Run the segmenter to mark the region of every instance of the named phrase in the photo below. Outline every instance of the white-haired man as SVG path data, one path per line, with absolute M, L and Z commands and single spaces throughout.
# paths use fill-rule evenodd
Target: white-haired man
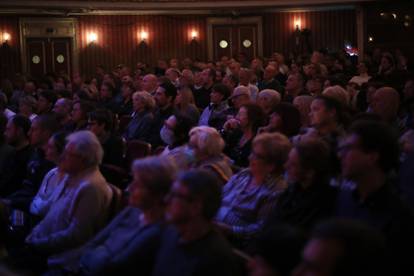
M 43 220 L 37 225 L 26 239 L 27 242 L 39 251 L 48 255 L 66 250 L 70 248 L 76 247 L 84 243 L 102 228 L 107 221 L 108 208 L 110 204 L 112 196 L 112 191 L 99 171 L 98 166 L 102 160 L 103 155 L 103 151 L 100 143 L 96 136 L 90 131 L 80 131 L 72 134 L 68 137 L 68 141 L 64 151 L 61 163 L 61 169 L 68 174 L 66 186 L 59 198 Z

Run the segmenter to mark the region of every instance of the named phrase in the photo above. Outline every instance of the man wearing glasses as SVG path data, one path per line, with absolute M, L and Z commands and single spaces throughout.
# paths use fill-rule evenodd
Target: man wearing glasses
M 173 185 L 171 191 L 167 197 L 168 204 L 167 209 L 167 220 L 173 225 L 164 234 L 161 242 L 161 246 L 155 267 L 155 275 L 159 276 L 164 275 L 173 276 L 206 275 L 237 275 L 235 261 L 229 243 L 215 230 L 211 221 L 220 206 L 221 200 L 221 189 L 217 179 L 209 172 L 202 170 L 191 170 L 181 175 Z

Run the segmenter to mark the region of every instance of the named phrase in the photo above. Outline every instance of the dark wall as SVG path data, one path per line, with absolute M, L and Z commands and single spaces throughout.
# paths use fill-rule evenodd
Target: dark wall
M 12 77 L 21 70 L 20 51 L 19 45 L 20 45 L 19 27 L 18 22 L 18 17 L 14 16 L 0 16 L 0 78 L 8 77 L 8 78 Z M 10 34 L 11 39 L 6 43 L 3 42 L 3 37 L 4 33 Z
M 111 68 L 118 64 L 126 64 L 133 67 L 139 61 L 155 64 L 158 58 L 169 58 L 173 57 L 182 58 L 187 57 L 203 60 L 207 60 L 207 15 L 151 15 L 145 16 L 129 15 L 99 16 L 77 16 L 78 25 L 77 38 L 80 71 L 87 76 L 93 73 L 96 65 L 101 64 L 107 68 Z M 350 41 L 354 46 L 356 42 L 356 22 L 354 10 L 338 10 L 336 11 L 283 12 L 266 13 L 262 14 L 263 19 L 264 55 L 268 56 L 277 51 L 287 55 L 296 49 L 294 34 L 295 28 L 294 24 L 295 20 L 300 20 L 302 28 L 310 29 L 310 45 L 315 49 L 326 47 L 333 49 L 343 48 L 345 40 Z M 11 34 L 12 38 L 8 45 L 3 45 L 0 52 L 1 76 L 10 76 L 21 70 L 19 46 L 18 16 L 1 16 L 0 21 L 0 32 L 5 31 Z M 142 30 L 147 31 L 149 36 L 146 45 L 141 44 L 139 35 Z M 96 43 L 88 44 L 87 34 L 94 31 L 98 36 Z M 191 33 L 194 30 L 198 32 L 197 42 L 191 42 Z
M 301 19 L 301 28 L 310 30 L 309 40 L 310 45 L 313 49 L 326 48 L 333 50 L 341 49 L 344 47 L 345 41 L 349 41 L 353 46 L 356 46 L 356 19 L 355 10 L 336 10 L 331 11 L 292 12 L 281 12 L 264 15 L 264 54 L 268 56 L 275 51 L 283 53 L 287 55 L 296 49 L 296 41 L 294 33 L 295 27 L 295 20 Z M 303 36 L 301 40 L 303 45 Z
M 366 9 L 367 13 L 367 37 L 372 36 L 374 41 L 370 42 L 367 41 L 368 50 L 372 50 L 373 48 L 378 47 L 384 50 L 393 50 L 397 48 L 403 51 L 404 54 L 408 56 L 412 62 L 414 59 L 414 0 L 409 3 L 395 3 L 392 5 L 388 4 L 376 5 L 367 5 Z M 404 25 L 405 22 L 409 22 L 407 26 Z M 396 16 L 396 19 L 392 14 L 393 12 Z
M 78 17 L 79 26 L 78 37 L 80 64 L 80 70 L 88 74 L 94 69 L 94 65 L 101 64 L 107 67 L 111 67 L 121 63 L 133 66 L 139 61 L 154 64 L 158 58 L 169 58 L 176 57 L 178 58 L 189 57 L 193 59 L 197 58 L 203 60 L 207 59 L 206 26 L 206 17 L 202 16 L 170 16 L 166 15 L 160 16 L 156 15 L 148 16 L 126 16 L 86 16 Z M 95 31 L 98 35 L 98 41 L 94 44 L 87 44 L 87 32 Z M 148 39 L 145 45 L 141 44 L 139 35 L 142 30 L 148 32 Z M 199 36 L 196 43 L 191 43 L 191 30 L 197 31 Z

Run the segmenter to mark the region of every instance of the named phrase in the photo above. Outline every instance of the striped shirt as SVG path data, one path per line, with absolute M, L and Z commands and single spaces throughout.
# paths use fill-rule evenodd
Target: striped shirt
M 222 204 L 216 217 L 217 221 L 225 223 L 231 226 L 233 235 L 238 238 L 245 239 L 251 238 L 261 230 L 264 222 L 274 208 L 280 194 L 286 189 L 287 185 L 282 175 L 268 175 L 262 184 L 258 185 L 249 185 L 252 180 L 252 175 L 250 169 L 245 169 L 232 177 L 227 184 L 223 187 L 222 196 Z

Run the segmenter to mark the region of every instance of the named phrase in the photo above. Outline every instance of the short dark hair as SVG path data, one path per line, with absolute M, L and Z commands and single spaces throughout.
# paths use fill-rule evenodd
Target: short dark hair
M 313 138 L 307 138 L 309 139 L 304 139 L 294 146 L 299 156 L 300 163 L 302 167 L 306 170 L 310 170 L 314 171 L 314 180 L 322 183 L 327 180 L 332 172 L 332 167 L 331 150 L 328 144 L 324 141 L 319 139 Z
M 79 104 L 81 110 L 85 115 L 86 118 L 87 114 L 95 110 L 95 108 L 96 108 L 94 103 L 89 101 L 83 100 L 73 101 L 72 108 L 75 104 Z
M 229 78 L 234 84 L 235 82 L 236 87 L 238 85 L 239 81 L 239 77 L 235 75 L 233 75 L 233 74 L 229 76 Z
M 218 92 L 219 93 L 223 95 L 223 101 L 227 99 L 230 95 L 231 92 L 228 86 L 225 85 L 220 83 L 218 83 L 213 86 L 212 91 Z
M 323 101 L 324 105 L 327 110 L 335 110 L 336 114 L 337 122 L 342 123 L 343 123 L 344 119 L 344 108 L 341 102 L 334 98 L 326 96 L 327 95 L 319 95 L 313 100 L 319 100 Z
M 179 183 L 180 183 L 188 188 L 191 197 L 196 198 L 201 200 L 203 207 L 202 214 L 204 218 L 209 220 L 213 218 L 216 214 L 221 205 L 221 187 L 218 178 L 210 172 L 206 170 L 200 169 L 192 169 L 181 174 L 178 178 Z
M 92 121 L 96 121 L 97 123 L 101 125 L 104 124 L 104 129 L 109 132 L 112 131 L 113 127 L 113 122 L 114 122 L 113 118 L 113 114 L 110 110 L 104 109 L 98 109 L 88 113 L 88 119 Z
M 43 114 L 38 116 L 33 120 L 35 121 L 40 125 L 38 126 L 44 130 L 47 130 L 52 134 L 57 131 L 58 131 L 60 127 L 59 122 L 55 114 L 49 113 L 51 114 Z
M 211 68 L 210 68 L 208 69 L 207 69 L 209 73 L 208 72 L 209 77 L 211 77 L 214 83 L 216 80 L 216 70 Z
M 16 127 L 21 128 L 25 137 L 28 137 L 28 133 L 31 127 L 31 120 L 26 117 L 22 115 L 15 115 L 11 120 L 11 121 L 15 126 Z
M 384 275 L 384 268 L 386 247 L 384 237 L 376 229 L 372 228 L 367 225 L 357 221 L 342 219 L 332 219 L 317 225 L 314 229 L 311 235 L 311 239 L 322 240 L 331 240 L 338 243 L 342 250 L 342 254 L 337 260 L 333 275 L 343 276 L 350 275 L 356 276 L 375 275 Z
M 189 138 L 189 133 L 192 128 L 196 126 L 197 126 L 197 122 L 192 118 L 188 115 L 183 112 L 177 111 L 177 109 L 174 113 L 174 115 L 176 119 L 176 126 L 174 129 L 174 135 L 177 140 L 176 142 L 180 144 L 183 144 L 188 142 Z
M 164 92 L 167 97 L 172 97 L 172 100 L 173 102 L 177 94 L 177 89 L 170 81 L 166 81 L 162 83 L 158 86 L 165 90 L 165 92 Z
M 360 120 L 351 125 L 348 133 L 357 135 L 358 137 L 363 151 L 370 152 L 377 152 L 379 155 L 378 165 L 384 172 L 388 172 L 394 168 L 398 166 L 399 158 L 399 153 L 398 136 L 391 127 L 382 122 L 370 121 L 364 120 Z
M 57 96 L 55 92 L 51 90 L 44 90 L 39 93 L 39 97 L 43 97 L 44 98 L 53 105 L 57 100 Z
M 114 93 L 115 89 L 116 88 L 112 85 L 113 84 L 107 81 L 104 81 L 102 84 L 102 86 L 106 86 L 111 93 L 112 94 Z
M 76 94 L 80 100 L 86 100 L 86 101 L 91 99 L 91 98 L 88 92 L 87 93 L 87 88 L 83 88 L 83 89 L 77 91 L 73 94 Z
M 276 113 L 281 117 L 282 121 L 282 127 L 281 132 L 285 135 L 289 137 L 298 134 L 299 131 L 301 126 L 301 116 L 300 111 L 292 104 L 283 102 L 278 104 L 274 107 L 274 108 L 271 113 Z
M 265 117 L 266 119 L 264 112 L 261 107 L 257 104 L 253 103 L 248 103 L 243 105 L 239 108 L 245 108 L 247 111 L 247 113 L 249 124 L 253 125 L 252 126 L 253 132 L 256 133 L 259 127 L 263 126 L 265 122 Z
M 271 266 L 274 271 L 281 276 L 289 276 L 300 261 L 301 257 L 301 253 L 306 241 L 306 235 L 300 230 L 290 225 L 282 223 L 267 229 L 258 237 L 253 246 L 253 253 L 263 258 L 267 264 Z

